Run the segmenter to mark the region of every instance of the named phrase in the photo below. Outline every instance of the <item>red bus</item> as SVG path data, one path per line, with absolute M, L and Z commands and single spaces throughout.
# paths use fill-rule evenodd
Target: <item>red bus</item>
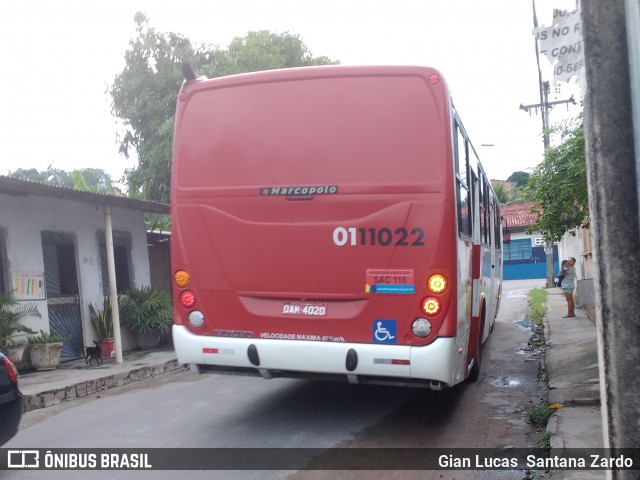
M 493 326 L 499 307 L 502 276 L 501 219 L 498 201 L 454 107 L 444 77 L 433 68 L 392 66 L 378 67 L 324 66 L 260 72 L 212 79 L 188 77 L 177 101 L 171 184 L 172 262 L 175 313 L 173 339 L 178 360 L 196 371 L 259 375 L 265 378 L 286 377 L 341 379 L 354 383 L 381 383 L 442 389 L 479 376 L 481 348 Z

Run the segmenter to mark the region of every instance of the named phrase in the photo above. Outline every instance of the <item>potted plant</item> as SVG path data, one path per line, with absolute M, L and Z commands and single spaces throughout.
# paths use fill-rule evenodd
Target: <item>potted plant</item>
M 53 333 L 40 330 L 39 334 L 28 337 L 28 341 L 30 352 L 32 366 L 37 370 L 54 370 L 60 362 L 60 357 L 61 351 L 65 338 Z
M 102 301 L 102 306 L 94 306 L 91 302 L 89 305 L 90 318 L 98 336 L 101 346 L 101 354 L 103 358 L 110 358 L 115 356 L 115 351 L 114 347 L 115 343 L 113 327 L 112 314 L 110 300 L 109 296 L 105 296 Z
M 0 348 L 6 352 L 12 362 L 16 364 L 21 361 L 26 345 L 26 337 L 19 334 L 35 334 L 35 332 L 21 323 L 23 319 L 29 316 L 35 316 L 40 317 L 40 313 L 36 305 L 32 303 L 20 305 L 12 296 L 0 293 Z
M 173 316 L 172 299 L 170 294 L 163 290 L 146 286 L 139 288 L 130 289 L 120 296 L 119 302 L 120 314 L 124 324 L 138 336 L 138 346 L 142 349 L 150 349 L 155 348 L 159 345 L 160 335 L 168 333 L 171 325 Z

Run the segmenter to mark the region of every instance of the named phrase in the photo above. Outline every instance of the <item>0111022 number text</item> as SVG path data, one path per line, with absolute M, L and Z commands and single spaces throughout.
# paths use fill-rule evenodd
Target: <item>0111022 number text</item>
M 418 227 L 409 229 L 402 227 L 393 229 L 384 227 L 379 228 L 336 227 L 333 232 L 333 240 L 334 244 L 341 247 L 346 245 L 353 246 L 411 246 L 413 247 L 425 245 L 424 240 L 425 233 L 423 229 Z

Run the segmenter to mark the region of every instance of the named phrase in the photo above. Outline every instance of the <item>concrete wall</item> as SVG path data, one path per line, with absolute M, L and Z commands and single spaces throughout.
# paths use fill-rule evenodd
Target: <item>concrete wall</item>
M 24 196 L 0 194 L 0 227 L 5 233 L 6 253 L 8 276 L 17 272 L 44 272 L 44 264 L 41 231 L 65 232 L 75 238 L 77 272 L 82 322 L 85 345 L 91 345 L 91 341 L 96 338 L 90 319 L 88 307 L 89 303 L 102 303 L 102 269 L 107 265 L 101 265 L 98 235 L 105 230 L 103 207 L 89 203 L 31 195 Z M 129 236 L 131 241 L 130 262 L 132 286 L 150 285 L 150 271 L 143 211 L 112 208 L 112 222 L 114 232 L 121 232 Z M 34 300 L 43 318 L 30 317 L 23 323 L 35 330 L 50 330 L 46 300 Z M 123 350 L 135 348 L 135 338 L 123 327 Z
M 575 297 L 576 305 L 581 308 L 588 307 L 593 307 L 595 304 L 594 278 L 588 278 L 590 279 L 578 280 L 576 283 Z
M 559 254 L 561 259 L 566 259 L 573 256 L 576 260 L 576 273 L 578 279 L 593 279 L 593 261 L 591 249 L 591 234 L 589 230 L 583 229 L 578 229 L 573 231 L 574 235 L 566 232 L 559 244 Z
M 576 260 L 576 289 L 574 293 L 577 306 L 582 308 L 587 307 L 591 307 L 595 305 L 595 296 L 593 274 L 593 259 L 591 249 L 591 232 L 586 229 L 577 229 L 573 231 L 574 235 L 570 233 L 566 233 L 559 244 L 559 254 L 562 260 L 573 256 Z

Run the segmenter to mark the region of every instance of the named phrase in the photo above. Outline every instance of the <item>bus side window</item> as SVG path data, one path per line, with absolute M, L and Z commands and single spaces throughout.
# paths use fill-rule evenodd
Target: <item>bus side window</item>
M 458 216 L 458 227 L 459 235 L 469 237 L 472 235 L 471 210 L 471 201 L 469 195 L 468 170 L 468 158 L 469 150 L 467 142 L 457 124 L 455 122 L 455 133 L 454 142 L 456 173 L 457 200 Z
M 501 250 L 502 239 L 501 230 L 501 219 L 500 206 L 496 199 L 494 202 L 494 226 L 495 246 L 494 244 L 496 250 Z
M 490 198 L 488 204 L 489 208 L 487 211 L 487 240 L 488 240 L 487 244 L 490 248 L 493 247 L 493 231 L 494 233 L 493 225 L 493 219 L 496 217 L 493 213 L 493 203 Z
M 484 176 L 481 172 L 478 184 L 479 184 L 479 207 L 478 214 L 479 212 L 480 235 L 480 244 L 486 244 L 487 227 L 486 222 L 486 197 L 488 193 L 486 189 L 486 185 Z
M 482 178 L 483 188 L 483 193 L 484 193 L 481 207 L 483 208 L 483 212 L 481 220 L 483 224 L 483 240 L 485 245 L 490 246 L 491 242 L 490 221 L 490 211 L 489 207 L 490 199 L 490 189 L 489 182 L 486 176 L 483 174 Z

